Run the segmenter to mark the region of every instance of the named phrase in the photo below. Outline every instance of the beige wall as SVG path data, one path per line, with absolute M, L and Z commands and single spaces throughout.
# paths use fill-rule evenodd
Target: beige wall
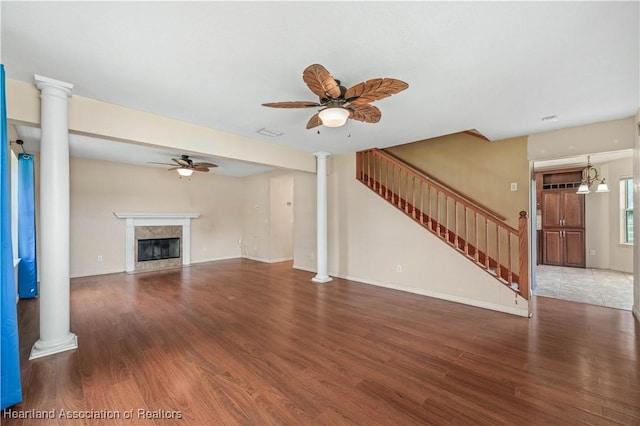
M 462 133 L 441 137 L 388 148 L 386 150 L 488 208 L 505 217 L 505 221 L 513 227 L 517 228 L 519 211 L 528 211 L 529 203 L 529 177 L 527 155 L 527 141 L 525 137 L 490 142 Z M 511 183 L 517 183 L 517 191 L 511 191 Z
M 529 160 L 536 161 L 555 159 L 580 155 L 587 155 L 600 152 L 609 152 L 634 148 L 635 134 L 635 126 L 633 116 L 625 119 L 608 121 L 532 135 L 528 136 L 527 155 Z
M 69 132 L 73 133 L 133 143 L 159 146 L 180 151 L 210 155 L 311 172 L 315 172 L 315 158 L 311 153 L 255 139 L 248 138 L 177 120 L 76 95 L 69 99 Z M 40 91 L 32 84 L 9 79 L 6 83 L 8 121 L 40 127 Z
M 632 157 L 614 161 L 595 165 L 601 176 L 605 178 L 609 188 L 610 193 L 598 193 L 593 191 L 585 195 L 585 229 L 586 267 L 591 268 L 609 269 L 633 273 L 633 246 L 620 243 L 620 230 L 622 218 L 620 208 L 620 196 L 619 180 L 624 177 L 632 177 Z
M 193 263 L 241 256 L 238 241 L 242 234 L 242 216 L 237 213 L 242 211 L 243 187 L 242 179 L 196 173 L 190 178 L 178 178 L 177 174 L 163 169 L 76 158 L 72 158 L 70 164 L 71 216 L 71 276 L 75 277 L 125 271 L 125 222 L 115 217 L 113 212 L 142 213 L 200 213 L 200 217 L 191 221 L 191 258 Z M 97 261 L 100 254 L 102 261 Z
M 621 196 L 619 183 L 621 178 L 626 178 L 633 177 L 633 162 L 631 156 L 629 158 L 618 160 L 608 163 L 608 173 L 607 182 L 611 192 L 607 194 L 609 197 L 608 211 L 609 215 L 609 237 L 610 269 L 632 273 L 633 271 L 633 245 L 626 245 L 621 243 L 621 238 L 620 231 L 622 224 L 622 216 L 620 208 L 620 204 Z M 602 228 L 601 224 L 597 228 Z
M 293 246 L 294 268 L 312 271 L 316 272 L 317 260 L 317 191 L 316 187 L 317 183 L 316 175 L 309 173 L 296 173 L 294 176 L 294 215 L 293 238 L 294 242 Z
M 593 190 L 588 194 L 584 195 L 585 209 L 585 252 L 586 268 L 593 268 L 608 269 L 611 267 L 610 246 L 610 240 L 615 239 L 613 235 L 610 235 L 610 225 L 612 218 L 610 215 L 610 205 L 614 199 L 611 193 L 597 193 Z M 607 164 L 598 164 L 597 168 L 600 173 L 609 183 L 609 187 L 613 186 L 609 176 L 609 168 Z
M 277 171 L 250 176 L 243 179 L 244 195 L 242 214 L 243 219 L 242 252 L 244 257 L 265 262 L 274 262 L 291 259 L 303 269 L 310 269 L 310 262 L 315 256 L 316 246 L 315 174 L 284 170 Z M 286 206 L 287 200 L 291 201 L 291 206 Z
M 293 260 L 293 213 L 294 179 L 292 175 L 270 177 L 270 216 L 271 220 L 270 239 L 271 240 L 270 261 L 273 262 L 289 260 Z
M 387 287 L 395 288 L 463 303 L 524 315 L 528 313 L 528 303 L 496 280 L 386 202 L 355 179 L 355 154 L 347 154 L 331 157 L 332 171 L 328 177 L 329 211 L 329 274 Z M 396 272 L 399 264 L 403 272 Z
M 247 258 L 266 262 L 270 262 L 270 192 L 269 188 L 271 173 L 266 173 L 243 178 L 244 192 L 243 207 L 241 215 L 243 219 L 242 244 L 242 255 Z
M 271 249 L 280 233 L 271 230 L 271 187 L 293 185 L 293 255 L 295 268 L 314 271 L 316 266 L 316 178 L 314 174 L 284 170 L 243 178 L 233 178 L 195 173 L 191 180 L 181 179 L 166 170 L 100 161 L 71 158 L 71 273 L 73 277 L 117 272 L 125 270 L 124 247 L 125 222 L 114 217 L 113 212 L 198 212 L 202 216 L 192 221 L 192 259 L 194 263 L 217 259 L 246 256 L 268 261 L 272 260 Z M 523 315 L 527 313 L 527 303 L 501 284 L 405 217 L 355 180 L 355 155 L 344 155 L 332 159 L 331 173 L 329 177 L 330 274 L 383 286 Z M 404 272 L 396 273 L 397 264 L 401 264 Z
M 125 271 L 125 222 L 113 216 L 113 212 L 142 213 L 200 213 L 200 217 L 191 221 L 191 255 L 192 263 L 231 258 L 246 257 L 268 262 L 299 257 L 306 270 L 315 262 L 315 175 L 284 170 L 242 178 L 236 178 L 196 173 L 190 178 L 178 178 L 177 174 L 161 169 L 71 157 L 70 168 L 71 211 L 71 277 L 88 276 Z M 36 187 L 36 223 L 39 228 L 39 156 L 35 154 Z M 287 200 L 292 202 L 292 206 L 286 206 Z

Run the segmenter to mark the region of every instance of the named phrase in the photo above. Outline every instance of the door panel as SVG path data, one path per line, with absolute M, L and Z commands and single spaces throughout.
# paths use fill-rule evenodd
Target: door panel
M 556 228 L 560 227 L 561 211 L 560 203 L 561 203 L 560 192 L 547 192 L 542 192 L 542 205 L 543 209 L 542 216 L 542 228 Z
M 571 191 L 569 192 L 562 192 L 561 208 L 564 221 L 563 226 L 565 228 L 584 228 L 584 196 Z
M 561 234 L 561 230 L 543 230 L 543 241 L 544 247 L 543 252 L 544 264 L 553 265 L 563 265 L 563 250 Z
M 564 230 L 564 244 L 565 248 L 564 259 L 565 266 L 580 267 L 585 267 L 585 255 L 584 232 L 583 230 Z

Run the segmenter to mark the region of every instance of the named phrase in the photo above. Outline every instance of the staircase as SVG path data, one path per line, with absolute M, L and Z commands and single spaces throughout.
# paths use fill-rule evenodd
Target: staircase
M 513 291 L 528 300 L 529 296 L 528 273 L 529 266 L 528 227 L 527 213 L 522 211 L 518 220 L 518 230 L 505 223 L 505 218 L 465 196 L 459 194 L 441 182 L 416 169 L 389 153 L 378 149 L 371 149 L 356 153 L 356 179 L 393 205 L 409 217 Z

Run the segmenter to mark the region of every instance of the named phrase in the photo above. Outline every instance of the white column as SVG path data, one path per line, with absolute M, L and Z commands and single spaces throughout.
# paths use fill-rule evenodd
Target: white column
M 328 222 L 327 218 L 328 214 L 327 195 L 327 157 L 331 154 L 326 152 L 318 152 L 313 154 L 317 157 L 317 273 L 312 282 L 325 283 L 333 280 L 328 274 Z
M 40 286 L 39 293 L 40 315 L 40 338 L 34 345 L 29 359 L 37 358 L 77 348 L 77 336 L 70 332 L 70 282 L 69 265 L 70 261 L 69 232 L 70 213 L 69 200 L 69 152 L 68 129 L 68 100 L 74 85 L 35 75 L 36 85 L 41 92 L 41 130 L 40 167 Z

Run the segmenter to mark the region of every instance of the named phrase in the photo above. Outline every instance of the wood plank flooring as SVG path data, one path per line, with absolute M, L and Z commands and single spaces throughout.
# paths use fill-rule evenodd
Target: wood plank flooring
M 24 402 L 1 414 L 2 425 L 109 425 L 120 424 L 239 425 L 305 424 L 324 425 L 434 425 L 505 424 L 534 425 L 555 424 L 640 425 L 640 327 L 630 312 L 539 297 L 534 318 L 528 319 L 340 279 L 327 284 L 313 284 L 311 273 L 291 269 L 291 263 L 268 264 L 247 260 L 228 260 L 174 270 L 130 275 L 118 274 L 72 279 L 70 329 L 78 335 L 79 349 L 28 362 L 29 351 L 38 337 L 38 300 L 24 300 L 18 303 Z M 12 419 L 11 415 L 32 415 L 55 410 L 51 419 Z M 69 420 L 60 417 L 60 409 L 69 416 L 120 417 Z

